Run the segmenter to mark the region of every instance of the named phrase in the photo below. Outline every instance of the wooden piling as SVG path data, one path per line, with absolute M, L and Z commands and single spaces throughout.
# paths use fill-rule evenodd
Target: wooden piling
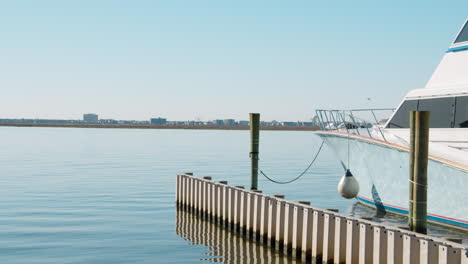
M 416 111 L 410 111 L 409 115 L 410 129 L 410 134 L 409 157 L 409 198 L 408 221 L 408 225 L 411 231 L 413 229 L 414 211 L 413 212 L 414 206 L 414 196 L 413 192 L 414 188 L 414 162 L 415 140 L 415 125 L 416 117 L 415 119 Z
M 250 126 L 251 148 L 250 154 L 251 162 L 251 190 L 257 190 L 258 188 L 258 177 L 259 143 L 260 120 L 260 114 L 258 113 L 250 113 Z
M 412 222 L 412 231 L 424 234 L 428 233 L 427 232 L 427 174 L 428 157 L 429 147 L 429 135 L 430 111 L 419 111 L 415 113 L 414 145 L 414 176 L 413 195 L 414 205 L 413 203 L 414 218 Z

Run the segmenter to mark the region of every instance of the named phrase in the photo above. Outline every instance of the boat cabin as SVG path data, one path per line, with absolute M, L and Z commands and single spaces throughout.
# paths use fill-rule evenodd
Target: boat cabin
M 468 19 L 445 54 L 442 60 L 434 72 L 429 81 L 423 89 L 417 89 L 409 92 L 396 111 L 386 124 L 385 128 L 409 128 L 409 111 L 413 110 L 420 111 L 431 111 L 430 124 L 430 128 L 468 128 Z
M 403 102 L 387 124 L 385 128 L 409 128 L 409 111 L 415 110 L 416 111 L 431 111 L 430 124 L 430 128 L 468 128 L 468 95 L 463 96 L 445 97 L 434 98 L 414 99 L 403 100 Z

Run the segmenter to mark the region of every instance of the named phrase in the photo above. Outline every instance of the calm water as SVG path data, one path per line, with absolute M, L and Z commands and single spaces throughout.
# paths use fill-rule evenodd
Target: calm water
M 16 128 L 0 127 L 0 263 L 185 263 L 222 262 L 237 254 L 252 262 L 264 254 L 270 259 L 279 258 L 285 262 L 290 261 L 281 256 L 262 250 L 252 244 L 247 251 L 239 251 L 242 247 L 231 247 L 229 243 L 211 236 L 215 227 L 184 213 L 176 212 L 174 200 L 175 174 L 192 171 L 197 176 L 212 176 L 214 180 L 226 180 L 235 185 L 249 185 L 249 131 L 153 130 L 119 129 Z M 310 200 L 315 207 L 338 208 L 342 212 L 359 213 L 353 201 L 341 199 L 336 193 L 336 185 L 343 173 L 342 168 L 325 146 L 323 151 L 310 172 L 297 182 L 286 185 L 277 185 L 260 178 L 259 185 L 265 193 L 284 194 L 290 200 Z M 261 132 L 261 168 L 275 178 L 281 180 L 288 180 L 302 172 L 313 157 L 321 142 L 312 132 Z M 242 245 L 247 245 L 248 241 L 231 236 Z M 205 226 L 210 227 L 182 229 L 188 225 Z M 207 244 L 200 243 L 199 235 L 211 242 Z

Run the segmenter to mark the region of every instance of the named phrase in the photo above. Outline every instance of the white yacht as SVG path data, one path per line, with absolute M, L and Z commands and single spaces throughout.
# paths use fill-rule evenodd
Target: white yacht
M 468 225 L 468 64 L 468 19 L 447 51 L 425 87 L 410 91 L 396 109 L 321 110 L 315 110 L 321 125 L 321 131 L 317 133 L 336 154 L 345 168 L 349 168 L 359 183 L 360 189 L 357 199 L 361 202 L 386 210 L 404 214 L 408 214 L 409 130 L 409 110 L 431 111 L 428 174 L 428 220 L 444 224 L 452 225 L 466 229 Z M 387 119 L 380 121 L 377 116 L 387 111 Z M 374 125 L 369 124 L 366 118 L 372 118 Z

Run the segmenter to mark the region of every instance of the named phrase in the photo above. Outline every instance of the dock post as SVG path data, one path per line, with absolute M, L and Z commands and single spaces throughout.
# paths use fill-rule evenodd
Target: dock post
M 259 141 L 260 119 L 260 114 L 258 113 L 250 113 L 250 125 L 251 147 L 250 155 L 251 161 L 251 190 L 257 190 L 258 188 L 258 168 L 259 146 Z
M 409 230 L 413 230 L 414 210 L 414 174 L 414 166 L 415 138 L 415 131 L 416 111 L 410 111 L 409 121 L 410 125 L 410 132 L 409 159 L 409 197 L 408 222 Z
M 414 169 L 413 204 L 414 218 L 412 224 L 412 231 L 425 234 L 427 233 L 427 171 L 428 162 L 429 140 L 429 135 L 430 111 L 417 111 L 415 115 L 414 142 Z

